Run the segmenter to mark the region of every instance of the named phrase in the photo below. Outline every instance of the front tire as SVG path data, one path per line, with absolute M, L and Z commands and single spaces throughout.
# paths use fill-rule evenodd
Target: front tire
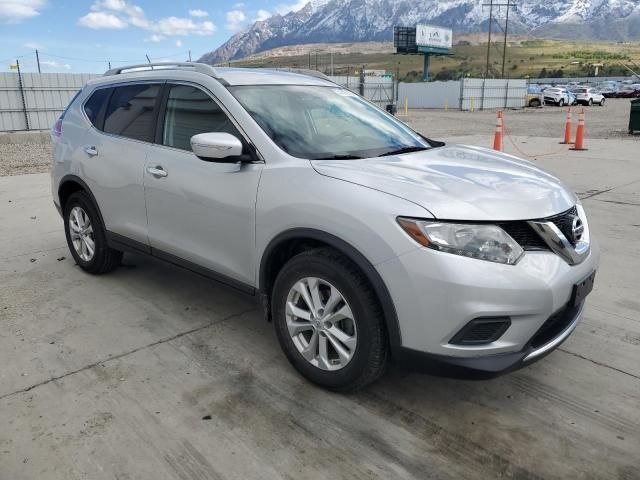
M 279 342 L 290 363 L 307 379 L 325 388 L 336 391 L 352 391 L 360 389 L 376 380 L 384 372 L 388 357 L 388 345 L 382 311 L 377 298 L 363 274 L 346 258 L 329 248 L 307 251 L 295 256 L 282 268 L 275 282 L 272 297 L 272 317 Z
M 593 106 L 593 99 L 589 99 L 588 104 L 588 106 Z
M 559 100 L 558 105 L 559 107 L 563 107 L 565 104 L 565 103 L 564 99 L 560 99 L 562 100 Z
M 605 98 L 603 98 L 600 102 L 599 104 L 600 106 L 604 106 L 605 104 Z
M 97 208 L 89 196 L 83 191 L 73 193 L 65 203 L 63 214 L 66 237 L 70 252 L 77 264 L 88 273 L 97 274 L 107 273 L 116 269 L 120 264 L 122 257 L 122 252 L 110 248 L 107 244 L 106 231 L 101 221 Z

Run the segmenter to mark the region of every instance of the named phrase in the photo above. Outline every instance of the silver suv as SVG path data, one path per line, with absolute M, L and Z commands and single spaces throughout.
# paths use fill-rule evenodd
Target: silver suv
M 192 63 L 115 69 L 87 84 L 52 128 L 54 155 L 52 176 L 53 198 L 62 216 L 71 254 L 82 270 L 99 275 L 117 268 L 125 251 L 147 254 L 212 278 L 260 299 L 288 359 L 303 376 L 327 388 L 340 391 L 358 389 L 378 378 L 390 360 L 438 374 L 489 377 L 530 364 L 555 348 L 571 334 L 581 318 L 585 297 L 592 288 L 599 255 L 590 234 L 584 210 L 574 194 L 556 178 L 515 157 L 473 146 L 448 145 L 427 139 L 364 99 L 320 76 L 283 71 L 218 68 Z

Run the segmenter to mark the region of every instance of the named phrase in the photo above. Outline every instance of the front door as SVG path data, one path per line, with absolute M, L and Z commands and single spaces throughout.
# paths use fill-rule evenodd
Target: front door
M 169 260 L 185 260 L 197 266 L 212 270 L 227 279 L 251 286 L 255 284 L 255 260 L 253 256 L 255 241 L 255 206 L 258 187 L 263 163 L 228 164 L 201 160 L 192 153 L 189 140 L 195 134 L 209 132 L 224 132 L 232 134 L 244 142 L 244 138 L 227 115 L 208 93 L 194 85 L 167 85 L 165 112 L 159 120 L 162 130 L 160 142 L 150 148 L 144 175 L 145 196 L 147 211 L 149 239 L 154 254 Z

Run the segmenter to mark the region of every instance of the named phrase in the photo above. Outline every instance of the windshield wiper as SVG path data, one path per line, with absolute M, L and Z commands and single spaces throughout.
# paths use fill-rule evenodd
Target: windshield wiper
M 421 151 L 428 150 L 428 147 L 416 146 L 412 146 L 408 147 L 405 147 L 392 151 L 379 155 L 381 157 L 409 153 Z
M 316 160 L 347 160 L 358 159 L 362 159 L 363 157 L 358 156 L 354 155 L 350 155 L 346 154 L 348 155 L 335 155 L 330 157 L 320 158 Z

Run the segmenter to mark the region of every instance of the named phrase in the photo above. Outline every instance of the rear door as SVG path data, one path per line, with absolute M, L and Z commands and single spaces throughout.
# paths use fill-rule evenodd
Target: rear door
M 84 111 L 94 127 L 87 132 L 83 149 L 86 158 L 82 165 L 83 172 L 81 176 L 89 185 L 99 205 L 107 230 L 111 233 L 121 235 L 147 246 L 148 242 L 143 180 L 144 168 L 148 152 L 155 133 L 155 127 L 162 84 L 157 82 L 147 83 L 124 84 L 97 90 L 84 105 Z
M 253 286 L 255 282 L 255 261 L 254 257 L 255 235 L 255 204 L 263 163 L 228 164 L 201 160 L 192 153 L 189 139 L 194 135 L 207 132 L 225 132 L 236 136 L 247 147 L 248 141 L 227 113 L 209 92 L 194 84 L 168 84 L 166 84 L 163 105 L 159 119 L 159 130 L 148 157 L 144 177 L 150 243 L 155 255 L 184 264 L 186 260 L 194 270 L 203 267 L 219 274 L 219 279 L 238 286 Z

